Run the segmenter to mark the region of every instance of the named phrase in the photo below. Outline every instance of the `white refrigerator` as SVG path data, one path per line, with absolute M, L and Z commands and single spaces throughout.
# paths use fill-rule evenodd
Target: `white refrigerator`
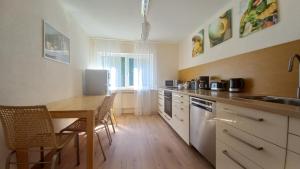
M 103 95 L 108 93 L 109 91 L 109 71 L 107 70 L 97 70 L 87 69 L 88 70 L 85 70 L 84 80 L 85 78 L 84 91 L 84 95 L 90 96 L 99 95 Z

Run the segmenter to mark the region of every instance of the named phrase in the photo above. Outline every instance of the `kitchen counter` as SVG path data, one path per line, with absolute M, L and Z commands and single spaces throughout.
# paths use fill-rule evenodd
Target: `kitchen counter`
M 246 99 L 238 98 L 240 96 L 251 96 L 251 94 L 243 93 L 230 93 L 225 91 L 221 91 L 201 90 L 203 89 L 197 90 L 181 90 L 175 89 L 161 88 L 159 89 L 167 90 L 179 93 L 188 95 L 202 98 L 219 102 L 249 108 L 260 110 L 276 114 L 298 118 L 300 118 L 300 106 L 294 106 L 275 103 L 266 102 L 262 101 Z

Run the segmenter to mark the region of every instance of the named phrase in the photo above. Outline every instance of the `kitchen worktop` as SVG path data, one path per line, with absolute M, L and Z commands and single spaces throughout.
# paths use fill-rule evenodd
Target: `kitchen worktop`
M 164 88 L 160 89 L 167 90 L 179 93 L 202 98 L 219 102 L 249 108 L 256 109 L 276 114 L 298 118 L 300 118 L 300 106 L 294 106 L 275 103 L 265 102 L 263 101 L 253 100 L 238 98 L 240 96 L 250 96 L 254 94 L 242 93 L 232 93 L 224 91 L 220 91 L 202 90 L 203 89 L 195 90 L 183 90 Z

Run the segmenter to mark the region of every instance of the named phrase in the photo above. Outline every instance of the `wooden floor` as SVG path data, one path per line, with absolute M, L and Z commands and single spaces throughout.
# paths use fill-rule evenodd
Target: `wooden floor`
M 95 138 L 95 168 L 98 169 L 213 169 L 196 151 L 185 144 L 175 133 L 158 115 L 148 116 L 140 116 L 126 115 L 118 118 L 118 125 L 116 134 L 112 134 L 113 142 L 111 146 L 109 146 L 104 130 L 102 135 L 105 151 L 107 155 L 107 161 L 104 162 L 97 140 Z M 85 140 L 83 135 L 80 140 L 81 144 L 81 165 L 75 168 L 75 149 L 71 143 L 63 152 L 62 157 L 62 162 L 59 168 L 62 169 L 69 169 L 73 168 L 78 169 L 85 169 Z

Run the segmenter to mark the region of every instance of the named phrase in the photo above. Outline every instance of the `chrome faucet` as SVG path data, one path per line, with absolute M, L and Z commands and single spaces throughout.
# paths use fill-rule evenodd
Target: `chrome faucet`
M 299 62 L 299 79 L 297 91 L 297 98 L 300 99 L 300 55 L 296 54 L 289 59 L 288 72 L 292 72 L 293 69 L 294 59 L 297 58 Z

